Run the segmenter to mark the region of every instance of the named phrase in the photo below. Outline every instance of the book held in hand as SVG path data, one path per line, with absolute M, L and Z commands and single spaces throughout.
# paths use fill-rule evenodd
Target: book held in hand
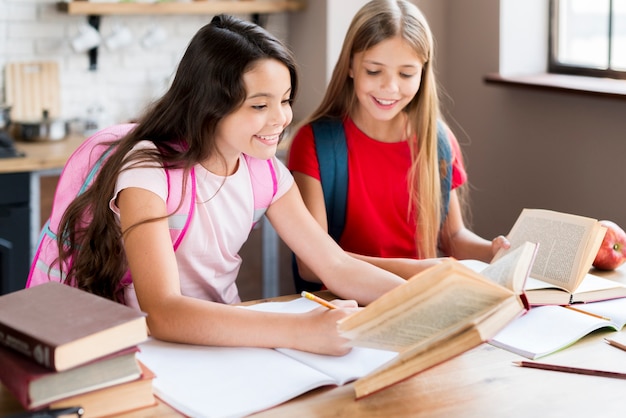
M 598 220 L 586 217 L 541 209 L 524 209 L 521 213 L 507 237 L 511 243 L 510 250 L 502 250 L 496 255 L 495 260 L 527 241 L 539 243 L 537 255 L 525 291 L 531 305 L 542 305 L 553 304 L 564 305 L 581 302 L 590 302 L 622 297 L 626 297 L 626 285 L 597 276 L 588 273 L 597 254 L 607 229 Z
M 0 296 L 0 345 L 7 347 L 52 370 L 61 371 L 69 369 L 123 349 L 137 345 L 147 339 L 147 328 L 145 314 L 134 309 L 93 294 L 56 282 L 49 282 L 44 284 Z
M 62 399 L 137 379 L 141 376 L 141 370 L 136 357 L 137 347 L 132 347 L 78 367 L 59 372 L 53 371 L 41 366 L 8 348 L 0 346 L 0 380 L 15 397 L 25 409 L 31 410 L 40 408 Z
M 372 394 L 456 356 L 489 340 L 509 323 L 527 310 L 523 292 L 524 283 L 530 271 L 536 251 L 536 244 L 525 243 L 491 266 L 486 275 L 480 274 L 456 260 L 447 260 L 418 274 L 402 285 L 384 295 L 363 309 L 339 321 L 340 334 L 351 340 L 351 345 L 397 351 L 399 355 L 353 383 L 357 399 Z

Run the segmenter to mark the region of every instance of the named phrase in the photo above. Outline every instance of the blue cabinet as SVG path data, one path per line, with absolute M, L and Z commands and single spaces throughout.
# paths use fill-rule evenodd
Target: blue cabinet
M 29 173 L 9 173 L 0 175 L 0 295 L 24 288 L 28 275 L 30 264 L 30 210 L 29 206 L 30 190 L 30 178 Z

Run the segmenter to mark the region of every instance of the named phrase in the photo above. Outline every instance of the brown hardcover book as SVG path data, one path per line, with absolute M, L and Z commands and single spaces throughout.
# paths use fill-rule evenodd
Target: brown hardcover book
M 144 313 L 115 302 L 69 286 L 55 282 L 51 282 L 0 296 L 0 344 L 10 348 L 26 356 L 42 366 L 58 371 L 70 369 L 98 358 L 138 344 L 147 339 L 147 327 Z
M 536 252 L 536 244 L 526 243 L 480 274 L 458 261 L 451 259 L 418 274 L 402 285 L 384 295 L 363 309 L 341 320 L 339 326 L 340 333 L 351 340 L 351 345 L 397 351 L 399 355 L 353 383 L 357 399 L 381 390 L 456 356 L 487 341 L 528 308 L 523 293 L 524 283 L 530 271 Z
M 64 408 L 80 405 L 84 411 L 83 418 L 94 418 L 115 415 L 155 405 L 156 403 L 152 388 L 152 381 L 155 376 L 153 372 L 142 363 L 138 361 L 142 371 L 141 378 L 125 383 L 89 392 L 55 402 L 50 405 L 53 408 Z

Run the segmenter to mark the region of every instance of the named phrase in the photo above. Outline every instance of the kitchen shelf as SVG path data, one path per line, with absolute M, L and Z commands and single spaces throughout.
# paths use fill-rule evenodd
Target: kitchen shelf
M 73 0 L 75 1 L 57 3 L 58 10 L 73 15 L 157 15 L 212 14 L 226 13 L 231 14 L 255 14 L 276 13 L 288 11 L 299 11 L 304 9 L 306 5 L 306 0 L 208 0 L 186 1 L 168 1 L 151 3 L 141 2 L 128 3 L 108 2 L 92 2 L 84 0 Z

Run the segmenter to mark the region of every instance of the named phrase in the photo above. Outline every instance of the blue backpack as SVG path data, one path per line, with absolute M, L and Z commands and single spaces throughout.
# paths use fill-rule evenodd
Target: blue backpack
M 328 226 L 328 233 L 338 243 L 344 228 L 345 221 L 348 179 L 348 154 L 343 124 L 343 120 L 326 118 L 311 123 L 314 136 L 317 157 L 320 169 L 321 183 L 323 190 Z M 445 175 L 441 177 L 442 207 L 442 219 L 446 218 L 449 206 L 449 200 L 452 183 L 452 152 L 448 138 L 447 130 L 442 121 L 437 120 L 437 146 L 440 166 L 445 168 Z M 292 256 L 292 270 L 296 290 L 299 294 L 302 290 L 316 291 L 321 289 L 321 284 L 309 282 L 300 277 L 295 256 Z

